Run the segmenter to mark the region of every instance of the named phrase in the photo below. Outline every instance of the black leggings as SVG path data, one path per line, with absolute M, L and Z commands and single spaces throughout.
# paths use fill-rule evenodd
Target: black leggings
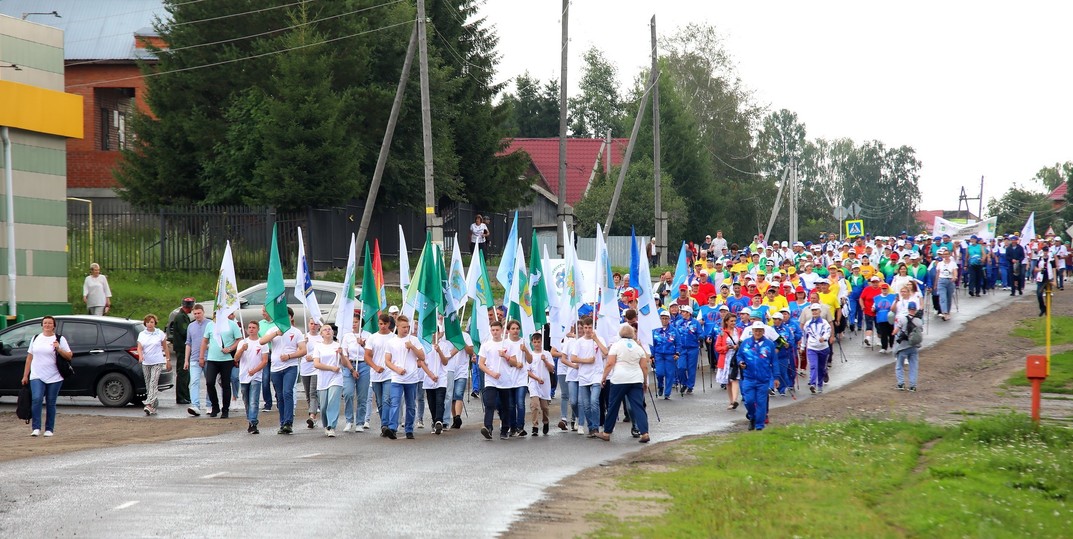
M 207 392 L 211 407 L 212 412 L 228 411 L 231 400 L 231 372 L 234 365 L 233 360 L 228 359 L 224 361 L 207 361 L 204 369 L 204 373 L 206 380 Z M 218 376 L 222 400 L 218 400 L 216 388 Z
M 889 348 L 892 349 L 894 344 L 893 326 L 888 322 L 877 322 L 876 327 L 880 339 L 881 349 L 885 350 Z

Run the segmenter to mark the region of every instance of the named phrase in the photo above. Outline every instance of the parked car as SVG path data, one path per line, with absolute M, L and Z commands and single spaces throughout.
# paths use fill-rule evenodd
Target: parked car
M 121 407 L 131 403 L 141 406 L 146 396 L 146 386 L 137 355 L 137 336 L 145 327 L 141 321 L 107 316 L 65 315 L 55 317 L 57 326 L 56 333 L 66 338 L 74 354 L 72 360 L 75 377 L 64 381 L 59 394 L 65 396 L 94 396 L 107 407 Z M 23 375 L 28 346 L 32 338 L 41 332 L 41 319 L 37 318 L 14 325 L 0 331 L 0 395 L 17 396 Z M 159 389 L 164 390 L 174 387 L 174 371 L 163 371 L 159 379 Z
M 236 314 L 236 320 L 241 328 L 250 320 L 258 321 L 262 319 L 262 310 L 267 294 L 267 286 L 265 282 L 261 282 L 239 292 L 240 307 Z M 319 308 L 322 321 L 334 325 L 336 319 L 337 301 L 343 289 L 343 283 L 330 281 L 312 280 L 311 282 Z M 295 279 L 288 279 L 283 281 L 285 286 L 285 297 L 290 308 L 294 311 L 295 325 L 303 330 L 307 329 L 305 308 L 294 296 Z M 204 307 L 207 318 L 211 318 L 214 308 L 214 300 L 198 302 Z M 356 302 L 360 302 L 361 286 L 355 286 L 355 293 Z M 175 315 L 179 308 L 175 308 L 171 316 Z

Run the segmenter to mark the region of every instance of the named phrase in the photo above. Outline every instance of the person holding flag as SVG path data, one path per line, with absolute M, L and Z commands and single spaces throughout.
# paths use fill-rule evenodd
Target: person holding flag
M 384 355 L 385 366 L 391 371 L 391 395 L 386 413 L 388 422 L 386 435 L 389 439 L 396 440 L 399 423 L 400 409 L 405 398 L 405 421 L 404 425 L 406 439 L 414 439 L 414 429 L 416 413 L 416 399 L 418 386 L 422 378 L 421 370 L 431 378 L 436 378 L 436 374 L 429 370 L 425 363 L 425 354 L 422 344 L 415 336 L 410 334 L 410 320 L 401 314 L 396 320 L 397 338 L 390 343 Z
M 230 355 L 237 349 L 238 343 L 243 337 L 242 331 L 231 318 L 239 306 L 231 248 L 228 240 L 225 250 L 217 285 L 215 320 L 208 323 L 200 347 L 200 357 L 206 360 L 204 371 L 211 408 L 210 417 L 228 418 L 231 399 L 231 372 L 234 365 L 234 358 Z M 221 387 L 222 399 L 218 399 L 216 388 L 217 377 Z

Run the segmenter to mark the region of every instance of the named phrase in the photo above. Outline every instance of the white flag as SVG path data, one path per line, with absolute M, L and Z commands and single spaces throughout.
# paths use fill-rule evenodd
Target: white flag
M 445 307 L 449 313 L 455 313 L 461 310 L 465 303 L 467 294 L 467 280 L 464 266 L 462 261 L 460 245 L 458 241 L 457 234 L 455 234 L 454 241 L 454 247 L 450 264 L 447 275 L 449 293 L 447 295 L 448 303 Z
M 344 334 L 353 333 L 353 323 L 355 303 L 356 303 L 354 292 L 354 282 L 356 271 L 356 239 L 354 234 L 352 234 L 349 250 L 348 259 L 342 293 L 339 294 L 336 304 L 336 325 L 338 329 L 338 337 L 340 340 Z
M 407 296 L 407 290 L 410 283 L 410 272 L 407 246 L 402 226 L 399 224 L 399 241 L 400 249 L 399 253 L 400 259 L 400 285 L 404 297 Z
M 1023 246 L 1027 248 L 1029 242 L 1036 239 L 1036 234 L 1034 220 L 1034 213 L 1033 211 L 1022 229 L 1020 238 Z
M 649 265 L 648 257 L 641 255 L 639 259 L 639 283 L 632 283 L 639 291 L 638 306 L 638 339 L 650 352 L 653 342 L 653 331 L 659 329 L 661 325 L 656 306 Z
M 311 276 L 305 252 L 301 226 L 298 229 L 298 257 L 294 292 L 294 296 L 305 308 L 308 321 L 311 317 L 318 325 L 322 324 L 319 304 L 316 300 L 311 281 Z
M 224 347 L 223 334 L 229 327 L 228 316 L 239 309 L 239 300 L 232 253 L 229 240 L 227 242 L 218 279 L 215 301 L 214 326 L 214 336 L 218 345 Z
M 597 226 L 596 249 L 596 284 L 599 291 L 599 306 L 596 323 L 596 334 L 603 340 L 605 345 L 609 346 L 618 339 L 618 329 L 621 323 L 621 314 L 619 309 L 617 292 L 614 286 L 606 241 L 603 235 L 602 228 L 598 222 Z

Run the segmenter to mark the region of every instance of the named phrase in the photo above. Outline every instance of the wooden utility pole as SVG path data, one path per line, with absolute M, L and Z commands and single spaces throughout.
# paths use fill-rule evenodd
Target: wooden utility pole
M 657 83 L 652 88 L 653 129 L 654 199 L 654 210 L 655 224 L 654 235 L 659 256 L 659 265 L 665 265 L 667 258 L 667 243 L 665 221 L 662 209 L 661 169 L 660 110 L 659 89 Z M 659 73 L 656 30 L 656 18 L 653 14 L 650 25 L 651 41 L 652 72 L 653 80 L 658 81 Z
M 424 162 L 426 228 L 432 230 L 432 240 L 441 243 L 443 239 L 442 222 L 435 213 L 436 201 L 435 197 L 433 151 L 431 129 L 431 119 L 429 90 L 428 57 L 425 0 L 417 0 L 417 24 L 419 59 L 421 103 L 421 113 Z
M 363 211 L 357 236 L 357 243 L 359 251 L 366 238 L 372 213 L 378 193 L 394 133 L 406 86 L 408 82 L 417 41 L 418 31 L 416 24 L 412 31 L 399 82 L 388 120 L 382 144 Z
M 559 171 L 557 212 L 560 222 L 566 222 L 571 228 L 573 223 L 567 214 L 566 195 L 567 127 L 568 105 L 567 91 L 568 81 L 567 75 L 569 31 L 568 33 L 569 0 L 563 0 L 561 18 L 561 68 L 560 91 L 559 142 Z M 557 249 L 560 254 L 564 254 L 562 239 L 558 234 L 559 239 Z
M 603 230 L 608 234 L 610 234 L 611 227 L 620 197 L 622 188 L 627 170 L 629 165 L 636 140 L 650 93 L 651 89 L 655 86 L 657 81 L 655 73 L 650 73 L 648 84 L 640 99 L 639 109 L 634 123 L 615 187 L 609 210 L 608 217 Z

